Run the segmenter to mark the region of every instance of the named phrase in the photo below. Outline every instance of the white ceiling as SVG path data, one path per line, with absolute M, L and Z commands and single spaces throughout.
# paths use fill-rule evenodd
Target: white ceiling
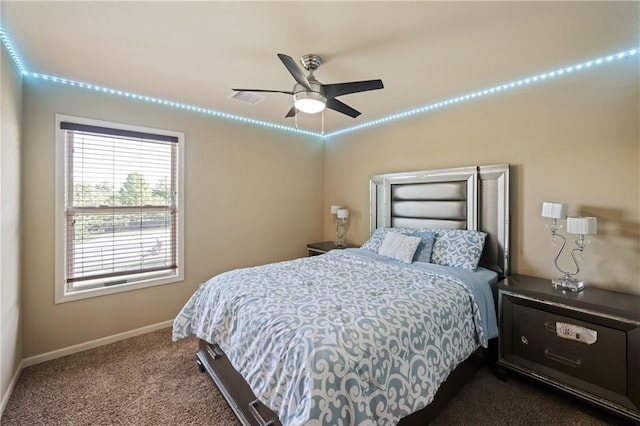
M 639 43 L 640 2 L 365 2 L 213 2 L 122 2 L 29 2 L 4 0 L 0 3 L 2 26 L 11 38 L 27 70 L 179 102 L 293 127 L 293 119 L 283 118 L 293 102 L 287 94 L 270 94 L 260 104 L 252 105 L 228 98 L 232 87 L 290 90 L 295 82 L 275 54 L 284 52 L 297 60 L 305 53 L 320 54 L 326 62 L 314 74 L 323 84 L 382 78 L 385 89 L 343 96 L 340 100 L 362 112 L 356 120 L 330 110 L 325 115 L 325 131 L 340 129 L 516 79 L 636 47 Z M 300 127 L 320 131 L 320 116 L 300 116 Z

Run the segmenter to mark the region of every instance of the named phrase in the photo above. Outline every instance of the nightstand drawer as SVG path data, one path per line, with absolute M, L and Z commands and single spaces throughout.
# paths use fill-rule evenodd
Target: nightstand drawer
M 512 304 L 512 323 L 513 331 L 511 337 L 513 354 L 617 393 L 625 394 L 627 390 L 626 345 L 626 332 L 556 314 L 519 304 Z M 563 323 L 583 327 L 596 332 L 595 342 L 591 344 L 559 337 L 556 331 L 556 323 Z

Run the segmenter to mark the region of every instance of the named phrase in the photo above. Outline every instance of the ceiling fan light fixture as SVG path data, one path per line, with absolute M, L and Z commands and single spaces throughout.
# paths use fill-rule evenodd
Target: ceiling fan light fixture
M 300 111 L 305 113 L 312 114 L 318 113 L 324 110 L 326 106 L 326 97 L 320 93 L 316 92 L 301 91 L 293 95 L 294 99 L 294 105 L 296 109 Z
M 358 117 L 362 113 L 345 104 L 335 97 L 385 88 L 381 79 L 373 80 L 357 81 L 329 84 L 323 84 L 314 77 L 313 73 L 323 62 L 321 57 L 317 55 L 304 55 L 301 60 L 303 66 L 309 73 L 308 77 L 290 56 L 278 52 L 278 57 L 296 82 L 291 91 L 256 89 L 231 89 L 237 92 L 260 92 L 281 93 L 292 95 L 294 104 L 284 118 L 297 117 L 297 111 L 309 114 L 315 114 L 323 111 L 327 108 L 354 118 Z

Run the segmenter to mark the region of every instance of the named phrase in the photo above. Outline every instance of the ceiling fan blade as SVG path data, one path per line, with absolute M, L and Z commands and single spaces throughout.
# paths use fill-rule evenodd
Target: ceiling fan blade
M 326 96 L 330 98 L 353 93 L 375 90 L 384 88 L 382 80 L 378 79 L 377 80 L 373 80 L 350 82 L 330 84 L 326 84 L 322 85 L 325 90 Z
M 258 89 L 235 89 L 234 87 L 233 91 L 252 92 L 263 92 L 278 93 L 282 93 L 286 94 L 293 95 L 293 92 L 291 91 L 270 90 Z
M 293 117 L 295 116 L 297 111 L 295 106 L 293 106 L 288 112 L 285 117 L 286 118 Z
M 278 53 L 278 56 L 288 70 L 296 81 L 296 82 L 304 87 L 309 90 L 312 90 L 309 82 L 304 74 L 300 68 L 290 56 L 283 54 Z
M 355 118 L 361 114 L 360 112 L 338 100 L 333 98 L 328 98 L 326 103 L 326 107 L 349 116 Z

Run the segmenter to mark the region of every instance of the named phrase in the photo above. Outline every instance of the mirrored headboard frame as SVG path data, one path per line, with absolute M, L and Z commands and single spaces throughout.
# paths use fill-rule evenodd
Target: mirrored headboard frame
M 493 270 L 504 276 L 508 275 L 510 262 L 509 249 L 509 164 L 479 166 L 374 175 L 370 179 L 370 231 L 371 235 L 378 227 L 443 228 L 479 230 L 488 233 L 480 265 Z

